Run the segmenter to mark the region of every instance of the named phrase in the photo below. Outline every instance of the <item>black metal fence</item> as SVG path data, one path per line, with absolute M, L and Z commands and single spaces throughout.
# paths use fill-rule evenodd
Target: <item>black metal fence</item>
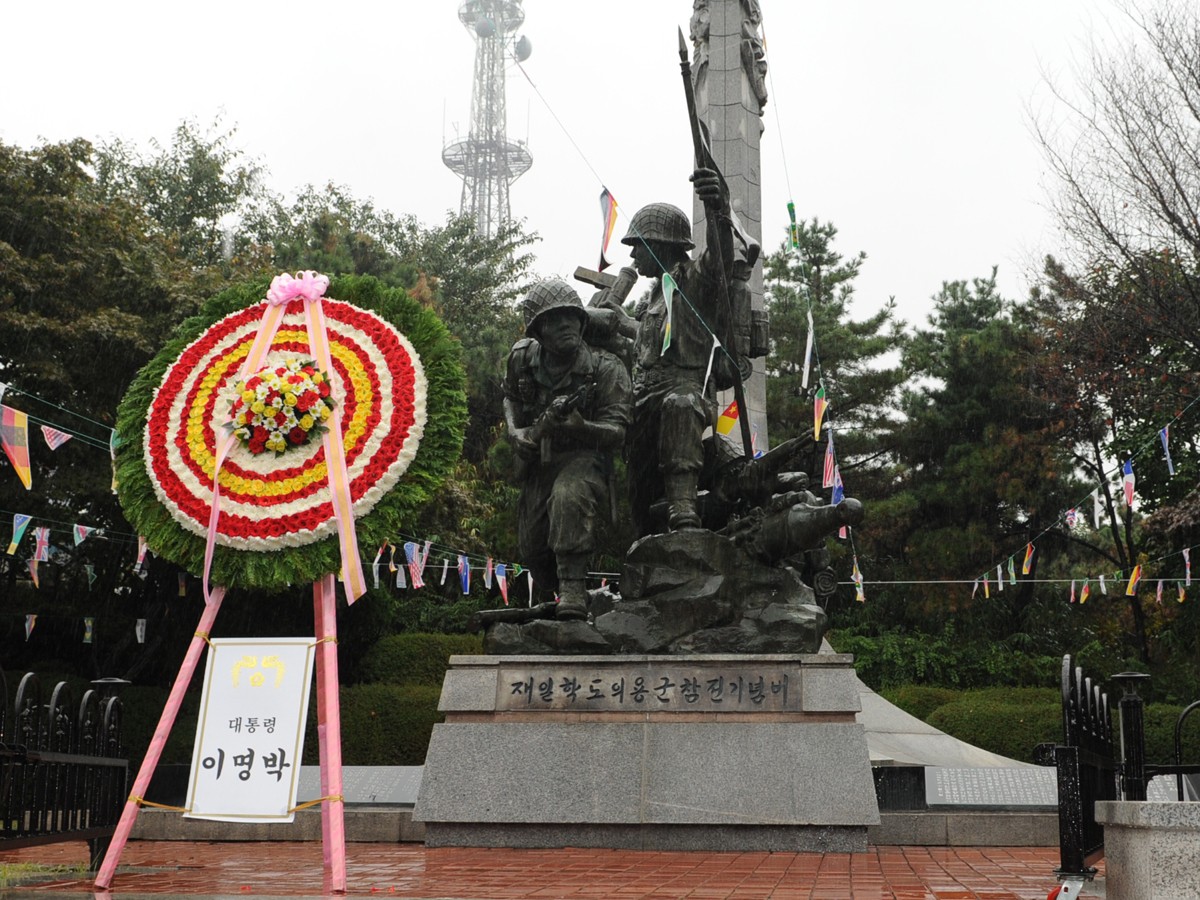
M 45 702 L 37 676 L 30 672 L 21 679 L 11 706 L 2 673 L 0 679 L 5 701 L 0 708 L 0 847 L 16 847 L 70 840 L 89 840 L 93 868 L 105 851 L 127 798 L 128 764 L 121 741 L 121 704 L 116 696 L 103 696 L 95 689 L 86 690 L 77 706 L 68 683 L 59 682 Z
M 1151 677 L 1141 673 L 1122 673 L 1110 679 L 1122 688 L 1119 741 L 1112 727 L 1108 695 L 1066 655 L 1063 659 L 1062 676 L 1063 744 L 1039 747 L 1038 760 L 1055 765 L 1057 770 L 1060 847 L 1060 867 L 1055 871 L 1060 880 L 1090 878 L 1097 872 L 1092 864 L 1104 856 L 1104 829 L 1095 819 L 1095 802 L 1105 800 L 1146 801 L 1149 780 L 1156 775 L 1175 775 L 1178 800 L 1184 800 L 1183 775 L 1200 773 L 1200 764 L 1182 763 L 1182 730 L 1187 717 L 1200 706 L 1200 700 L 1183 710 L 1175 729 L 1175 764 L 1150 764 L 1146 762 L 1143 703 L 1138 690 Z

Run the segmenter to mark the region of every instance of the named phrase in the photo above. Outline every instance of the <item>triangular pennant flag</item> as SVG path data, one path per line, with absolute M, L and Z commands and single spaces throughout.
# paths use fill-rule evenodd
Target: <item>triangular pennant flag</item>
M 73 525 L 73 536 L 75 546 L 78 546 L 91 534 L 97 529 L 78 524 Z
M 827 429 L 827 443 L 823 463 L 822 488 L 829 488 L 833 486 L 834 480 L 834 474 L 836 467 L 836 460 L 834 448 L 834 437 L 833 428 Z
M 37 614 L 27 614 L 25 617 L 25 638 L 27 643 L 36 624 Z
M 148 550 L 148 543 L 144 536 L 138 535 L 138 542 L 137 559 L 133 570 L 135 573 L 142 574 L 144 570 L 145 560 Z
M 382 557 L 387 545 L 385 542 L 379 549 L 373 560 L 371 568 L 372 568 L 373 584 L 377 590 L 380 586 L 380 569 Z
M 111 490 L 114 495 L 118 490 L 118 484 L 116 472 L 116 462 L 115 455 L 117 447 L 120 445 L 120 439 L 115 429 L 110 432 L 109 450 L 110 448 L 110 457 L 112 468 L 112 475 Z
M 603 272 L 610 264 L 606 257 L 606 253 L 617 219 L 617 202 L 609 190 L 605 186 L 600 196 L 600 204 L 603 221 L 602 241 L 600 252 L 598 270 Z
M 38 571 L 39 561 L 35 558 L 28 559 L 28 569 L 35 588 L 40 588 L 40 585 Z
M 14 514 L 13 519 L 13 536 L 6 552 L 10 555 L 14 555 L 26 529 L 31 520 L 32 516 L 20 514 Z
M 42 424 L 41 428 L 44 438 L 47 444 L 52 451 L 57 449 L 63 444 L 71 439 L 72 435 L 47 425 Z
M 1175 471 L 1169 449 L 1169 425 L 1162 428 L 1159 433 L 1170 477 L 1175 475 Z
M 84 617 L 84 629 L 83 644 L 91 644 L 93 641 L 94 621 L 94 617 Z
M 97 577 L 95 571 L 94 565 L 90 564 L 85 564 L 84 566 L 88 581 L 88 589 L 90 591 L 93 584 Z
M 799 235 L 796 217 L 794 202 L 789 201 L 787 205 L 789 220 L 789 238 L 790 248 L 794 251 L 799 249 Z
M 983 586 L 985 599 L 990 599 L 990 592 L 988 576 L 986 572 L 982 577 Z
M 486 589 L 490 590 L 493 582 L 494 566 L 493 558 L 488 556 L 484 570 L 483 578 Z
M 1077 509 L 1073 507 L 1067 510 L 1065 514 L 1065 518 L 1068 529 L 1072 529 L 1075 527 L 1077 520 Z
M 971 597 L 973 600 L 977 593 L 979 585 L 979 580 L 977 577 L 973 582 Z
M 407 581 L 404 566 L 399 566 L 394 569 L 395 573 L 395 577 L 394 584 L 397 589 L 407 589 Z
M 1135 565 L 1126 588 L 1126 596 L 1136 596 L 1137 590 L 1142 574 L 1142 568 L 1140 564 Z
M 530 570 L 527 575 L 528 595 L 528 606 L 533 607 L 534 587 L 533 572 Z
M 751 434 L 751 454 L 753 459 L 761 458 L 765 452 L 757 447 L 758 423 L 752 423 Z
M 469 594 L 470 590 L 470 577 L 471 571 L 469 559 L 466 555 L 459 554 L 458 558 L 457 567 L 463 594 Z
M 1094 528 L 1098 530 L 1101 526 L 1102 508 L 1099 489 L 1097 488 L 1092 492 L 1093 504 L 1093 518 Z
M 424 567 L 420 557 L 420 554 L 414 542 L 407 542 L 403 545 L 408 566 L 411 586 L 415 590 L 423 588 L 424 584 L 422 574 Z
M 807 331 L 806 344 L 804 354 L 801 388 L 807 390 L 810 378 L 814 343 L 814 323 L 811 308 L 807 312 Z
M 1076 582 L 1073 578 L 1071 582 L 1070 595 L 1069 602 L 1073 605 L 1076 601 Z
M 184 599 L 187 595 L 187 574 L 183 572 L 178 572 L 178 596 Z
M 444 558 L 440 582 L 441 585 L 444 585 L 448 574 L 448 568 L 449 562 L 448 558 Z
M 1163 582 L 1160 578 L 1157 582 L 1156 591 L 1156 604 L 1162 606 Z
M 672 344 L 673 319 L 673 301 L 677 286 L 672 276 L 665 271 L 662 276 L 662 289 L 666 311 L 663 327 L 660 355 L 664 355 Z
M 39 562 L 45 562 L 49 560 L 49 543 L 50 527 L 37 527 L 35 530 L 35 546 L 34 559 Z
M 1032 562 L 1035 551 L 1034 545 L 1031 542 L 1027 544 L 1024 559 L 1022 565 L 1022 575 L 1029 575 L 1031 572 Z
M 1183 549 L 1182 553 L 1185 563 L 1185 585 L 1190 586 L 1192 582 L 1190 556 L 1190 549 Z
M 144 618 L 138 618 L 135 623 L 135 633 L 138 644 L 144 644 L 146 636 L 146 626 L 147 620 Z
M 1098 578 L 1102 595 L 1107 595 L 1107 587 L 1105 577 L 1102 573 Z
M 709 356 L 701 393 L 707 395 L 707 386 L 710 379 L 715 358 L 717 351 L 722 346 L 720 341 L 714 333 L 713 341 Z
M 32 480 L 28 438 L 28 418 L 26 413 L 4 406 L 0 406 L 0 442 L 18 477 L 27 490 L 31 489 Z
M 1181 603 L 1185 602 L 1186 598 L 1186 587 L 1182 584 L 1177 584 L 1178 596 L 1178 602 Z
M 503 602 L 507 607 L 509 604 L 507 574 L 507 566 L 503 563 L 496 565 L 495 576 Z
M 1 401 L 8 387 L 7 383 L 0 382 L 0 399 Z
M 1017 580 L 1014 557 L 1009 556 L 1007 567 L 1007 571 L 1010 584 L 1015 585 Z
M 852 579 L 855 585 L 856 591 L 856 601 L 860 603 L 865 603 L 865 595 L 863 589 L 863 577 L 858 565 L 856 553 L 853 557 L 852 572 Z
M 996 579 L 998 590 L 1003 593 L 1005 587 L 1002 566 L 1001 564 L 997 564 L 996 569 Z
M 1079 599 L 1080 605 L 1085 604 L 1090 595 L 1090 588 L 1089 581 L 1085 579 L 1081 588 Z
M 739 411 L 737 401 L 732 401 L 719 416 L 715 427 L 717 432 L 723 435 L 729 435 L 733 430 L 737 422 Z
M 820 383 L 814 399 L 814 441 L 819 441 L 822 422 L 825 413 L 829 405 L 827 400 L 823 383 Z
M 397 566 L 395 558 L 397 549 L 395 545 L 389 543 L 386 545 L 389 549 L 389 553 L 388 568 L 389 572 L 397 572 Z
M 1136 481 L 1132 465 L 1132 459 L 1127 459 L 1123 466 L 1123 476 L 1122 481 L 1124 492 L 1125 502 L 1130 511 L 1133 511 L 1135 485 Z

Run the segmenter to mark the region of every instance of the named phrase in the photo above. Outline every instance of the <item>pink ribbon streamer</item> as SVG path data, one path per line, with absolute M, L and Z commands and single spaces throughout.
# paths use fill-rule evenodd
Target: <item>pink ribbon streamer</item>
M 243 381 L 261 368 L 289 303 L 297 298 L 304 301 L 308 327 L 309 345 L 319 367 L 326 372 L 332 371 L 327 331 L 321 301 L 329 285 L 328 277 L 309 270 L 297 273 L 296 277 L 286 273 L 274 277 L 266 296 L 267 307 L 252 345 L 240 370 L 239 379 Z M 337 522 L 344 580 L 348 602 L 352 603 L 366 591 L 366 582 L 357 544 L 348 475 L 342 438 L 339 406 L 333 410 L 323 440 L 335 517 Z M 209 577 L 214 554 L 219 516 L 219 472 L 237 437 L 229 432 L 219 440 L 214 461 L 213 494 L 204 560 L 203 587 L 206 600 L 211 600 Z

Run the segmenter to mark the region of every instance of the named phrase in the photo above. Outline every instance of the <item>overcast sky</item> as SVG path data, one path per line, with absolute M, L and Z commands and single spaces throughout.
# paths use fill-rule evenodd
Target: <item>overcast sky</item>
M 775 250 L 784 236 L 789 198 L 801 216 L 835 223 L 842 253 L 867 252 L 854 313 L 862 318 L 894 294 L 907 321 L 922 325 L 941 282 L 986 275 L 997 264 L 1004 294 L 1022 298 L 1041 257 L 1059 247 L 1048 213 L 1046 168 L 1029 128 L 1027 109 L 1048 107 L 1043 72 L 1067 82 L 1090 37 L 1124 27 L 1107 0 L 762 0 L 770 73 L 762 159 L 765 247 Z M 475 41 L 457 19 L 457 0 L 328 3 L 210 0 L 204 3 L 72 2 L 13 3 L 4 12 L 6 47 L 0 57 L 0 140 L 22 146 L 77 137 L 168 141 L 173 128 L 186 117 L 238 126 L 236 144 L 267 167 L 269 186 L 286 195 L 305 183 L 336 182 L 385 209 L 436 224 L 460 203 L 461 183 L 441 162 L 441 148 L 468 131 Z M 536 248 L 540 273 L 568 276 L 577 264 L 595 266 L 600 238 L 599 192 L 607 184 L 622 209 L 614 244 L 639 205 L 663 199 L 690 210 L 691 145 L 678 67 L 676 27 L 688 28 L 689 0 L 523 0 L 532 57 L 508 71 L 508 135 L 529 142 L 534 168 L 511 187 L 511 208 L 544 238 Z M 617 266 L 628 262 L 618 245 L 608 256 Z

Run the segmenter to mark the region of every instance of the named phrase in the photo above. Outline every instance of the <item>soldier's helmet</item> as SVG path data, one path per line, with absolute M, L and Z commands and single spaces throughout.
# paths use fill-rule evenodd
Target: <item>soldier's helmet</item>
M 687 250 L 693 249 L 695 245 L 691 238 L 692 226 L 689 217 L 679 208 L 669 203 L 657 202 L 643 207 L 637 211 L 631 219 L 627 233 L 622 239 L 623 244 L 632 245 L 647 241 L 657 241 L 678 246 Z
M 570 285 L 561 280 L 552 279 L 535 284 L 527 294 L 523 302 L 523 314 L 526 333 L 533 333 L 537 319 L 551 309 L 566 308 L 576 310 L 582 322 L 586 324 L 587 314 L 579 295 Z

